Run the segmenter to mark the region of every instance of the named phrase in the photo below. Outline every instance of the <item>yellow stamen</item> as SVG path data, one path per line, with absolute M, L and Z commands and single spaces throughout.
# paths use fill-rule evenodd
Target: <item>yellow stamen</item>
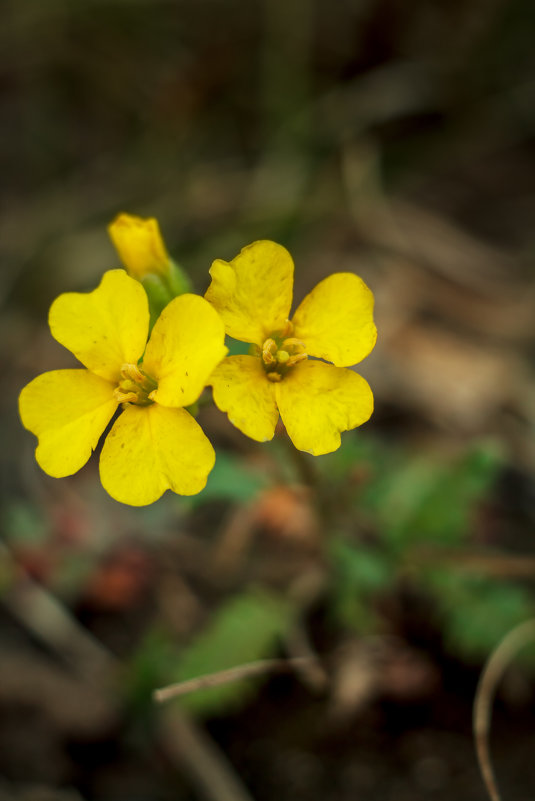
M 269 338 L 263 343 L 262 354 L 262 358 L 265 364 L 267 365 L 275 363 L 276 360 L 274 355 L 277 351 L 277 345 L 274 339 Z
M 126 363 L 121 366 L 121 372 L 122 379 L 114 391 L 115 398 L 121 403 L 132 403 L 143 406 L 148 405 L 154 402 L 150 396 L 157 388 L 157 383 L 151 377 L 146 375 L 136 364 L 130 363 Z
M 263 363 L 267 376 L 270 381 L 277 382 L 283 378 L 289 368 L 308 358 L 303 341 L 294 337 L 285 335 L 293 332 L 293 325 L 287 320 L 284 330 L 275 332 L 265 340 L 260 351 Z
M 291 349 L 298 352 L 304 352 L 305 346 L 303 341 L 293 337 L 285 339 L 282 343 L 281 347 L 287 350 Z
M 281 333 L 281 337 L 287 337 L 293 333 L 293 325 L 290 320 L 287 320 L 284 327 L 280 333 Z
M 137 365 L 130 363 L 126 363 L 122 365 L 120 372 L 124 379 L 129 379 L 136 383 L 142 384 L 144 382 L 145 376 L 142 374 Z
M 286 365 L 287 367 L 291 367 L 302 361 L 307 360 L 308 357 L 306 353 L 298 353 L 293 355 L 287 360 Z
M 120 403 L 134 403 L 137 401 L 138 397 L 137 393 L 133 391 L 128 392 L 124 392 L 119 386 L 114 391 L 114 396 L 116 400 Z

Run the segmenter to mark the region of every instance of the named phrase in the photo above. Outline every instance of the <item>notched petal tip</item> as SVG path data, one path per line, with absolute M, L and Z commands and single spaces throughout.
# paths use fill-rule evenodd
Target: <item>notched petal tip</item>
M 88 293 L 63 293 L 52 303 L 49 313 L 50 330 L 55 339 L 74 354 L 82 364 L 94 373 L 110 381 L 119 381 L 122 364 L 127 363 L 137 363 L 144 350 L 147 339 L 149 323 L 149 313 L 147 296 L 142 286 L 121 269 L 107 271 L 96 289 Z
M 293 261 L 287 250 L 282 246 L 268 240 L 259 240 L 244 247 L 236 257 L 229 262 L 215 260 L 210 270 L 212 281 L 205 295 L 207 299 L 221 315 L 224 321 L 227 334 L 237 340 L 261 345 L 266 338 L 267 332 L 283 328 L 289 315 L 292 299 L 293 277 Z

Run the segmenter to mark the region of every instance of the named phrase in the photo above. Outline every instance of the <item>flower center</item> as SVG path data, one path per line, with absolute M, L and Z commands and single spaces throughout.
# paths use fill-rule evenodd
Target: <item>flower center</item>
M 119 403 L 131 403 L 142 406 L 147 406 L 154 402 L 150 397 L 151 393 L 157 388 L 157 382 L 149 376 L 148 376 L 135 364 L 125 363 L 122 367 L 120 371 L 122 378 L 114 391 L 114 396 Z
M 284 330 L 272 333 L 263 343 L 261 351 L 261 356 L 263 364 L 268 380 L 275 382 L 279 382 L 288 372 L 293 367 L 300 362 L 308 358 L 305 348 L 305 343 L 294 337 L 287 335 L 293 333 L 293 327 L 289 321 Z

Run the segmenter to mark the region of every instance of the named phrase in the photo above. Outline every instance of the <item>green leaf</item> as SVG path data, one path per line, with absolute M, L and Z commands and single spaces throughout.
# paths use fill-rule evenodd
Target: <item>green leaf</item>
M 42 515 L 34 506 L 20 502 L 13 502 L 6 507 L 2 517 L 3 527 L 8 541 L 16 545 L 39 545 L 44 543 L 48 535 L 48 526 L 46 521 Z
M 233 598 L 218 610 L 206 629 L 183 651 L 176 670 L 169 678 L 169 682 L 183 681 L 237 666 L 241 664 L 272 656 L 276 653 L 280 640 L 293 621 L 292 609 L 289 605 L 278 598 L 265 592 L 251 592 Z M 200 690 L 182 698 L 180 702 L 183 707 L 190 711 L 204 716 L 222 712 L 243 702 L 256 687 L 256 683 L 249 678 L 217 687 Z
M 158 626 L 154 626 L 148 631 L 125 667 L 121 682 L 121 686 L 129 702 L 139 713 L 152 712 L 154 708 L 152 697 L 153 691 L 166 683 L 170 666 L 176 664 L 179 652 L 177 644 L 173 640 L 170 633 Z
M 338 538 L 330 542 L 329 553 L 332 564 L 331 603 L 332 610 L 342 625 L 362 631 L 372 631 L 376 628 L 377 622 L 373 599 L 392 581 L 393 567 L 385 553 L 362 545 L 352 544 Z
M 416 544 L 456 545 L 463 541 L 470 528 L 471 517 L 474 507 L 491 487 L 501 463 L 499 454 L 495 447 L 482 445 L 470 452 L 459 462 L 446 466 L 429 458 L 420 457 L 395 466 L 391 472 L 378 477 L 374 487 L 363 498 L 363 502 L 375 512 L 381 532 L 391 547 L 398 550 Z
M 248 502 L 262 489 L 268 485 L 268 480 L 266 476 L 243 462 L 243 457 L 235 457 L 220 451 L 217 456 L 216 463 L 208 478 L 206 487 L 199 496 L 194 496 L 191 500 L 192 505 L 203 505 L 207 500 L 220 499 L 243 503 Z
M 430 572 L 427 577 L 427 583 L 431 586 L 437 601 L 438 608 L 444 619 L 444 635 L 446 643 L 452 651 L 467 659 L 481 658 L 489 654 L 509 631 L 521 622 L 535 615 L 535 606 L 532 595 L 527 588 L 484 576 L 468 575 L 443 569 Z M 533 661 L 533 653 L 529 654 Z
M 380 441 L 372 437 L 367 437 L 358 432 L 348 432 L 341 438 L 341 447 L 331 453 L 315 457 L 318 468 L 324 477 L 325 481 L 338 484 L 342 480 L 347 477 L 355 470 L 362 466 L 373 468 L 382 468 L 385 448 Z

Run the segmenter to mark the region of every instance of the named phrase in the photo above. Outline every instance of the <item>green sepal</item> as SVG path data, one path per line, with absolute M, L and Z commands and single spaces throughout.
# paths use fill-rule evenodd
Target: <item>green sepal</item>
M 149 273 L 142 278 L 141 282 L 147 294 L 149 302 L 150 320 L 150 330 L 151 330 L 162 311 L 165 307 L 173 298 L 167 285 L 160 276 L 153 273 Z
M 177 263 L 170 259 L 169 266 L 169 270 L 168 274 L 164 280 L 167 284 L 172 297 L 176 297 L 183 294 L 188 293 L 192 291 L 192 283 L 189 277 L 183 269 Z
M 151 330 L 162 311 L 167 306 L 169 302 L 180 295 L 191 292 L 192 286 L 190 279 L 182 269 L 174 262 L 170 260 L 168 273 L 164 276 L 154 273 L 148 273 L 140 280 L 147 294 L 149 300 L 150 320 L 150 328 Z

